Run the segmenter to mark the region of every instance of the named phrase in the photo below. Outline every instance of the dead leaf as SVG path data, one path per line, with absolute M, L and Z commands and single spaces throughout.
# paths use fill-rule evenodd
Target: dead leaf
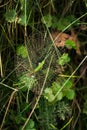
M 69 35 L 65 33 L 59 33 L 57 30 L 56 32 L 52 32 L 51 35 L 54 41 L 54 46 L 59 47 L 64 47 L 65 46 L 65 42 L 68 38 L 69 40 Z
M 54 44 L 53 45 L 57 47 L 63 47 L 61 48 L 65 47 L 65 44 L 66 40 L 73 40 L 71 41 L 75 42 L 75 43 L 77 47 L 77 51 L 76 49 L 77 54 L 81 54 L 80 51 L 79 46 L 79 42 L 77 36 L 72 29 L 71 34 L 72 35 L 66 34 L 68 33 L 63 33 L 56 31 L 51 33 L 52 39 L 53 37 Z

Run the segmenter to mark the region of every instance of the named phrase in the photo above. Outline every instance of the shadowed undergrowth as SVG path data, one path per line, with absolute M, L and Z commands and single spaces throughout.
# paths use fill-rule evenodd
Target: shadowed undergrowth
M 1 31 L 0 40 L 0 102 L 0 130 L 63 130 L 78 130 L 87 129 L 86 120 L 87 122 L 87 100 L 86 96 L 87 86 L 87 49 L 86 51 L 87 44 L 87 40 L 86 35 L 87 31 L 86 14 L 87 16 L 86 8 L 87 4 L 86 0 L 82 1 L 70 0 L 55 1 L 51 0 L 47 1 L 48 0 L 37 0 L 33 1 L 29 0 L 22 0 L 4 1 L 0 0 L 0 17 L 1 15 L 0 24 L 0 33 Z

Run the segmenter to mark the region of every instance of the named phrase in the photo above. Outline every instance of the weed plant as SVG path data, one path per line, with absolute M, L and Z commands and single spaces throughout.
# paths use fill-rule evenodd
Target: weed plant
M 87 98 L 86 94 L 87 88 L 87 54 L 86 50 L 87 44 L 86 34 L 87 28 L 86 18 L 87 14 L 87 1 L 66 0 L 62 0 L 57 1 L 49 0 L 50 1 L 45 0 L 41 1 L 42 0 L 6 0 L 4 1 L 0 0 L 0 17 L 1 15 L 0 24 L 0 33 L 1 31 L 0 40 L 0 130 L 74 130 L 78 130 L 87 129 L 87 123 L 86 125 L 87 117 Z

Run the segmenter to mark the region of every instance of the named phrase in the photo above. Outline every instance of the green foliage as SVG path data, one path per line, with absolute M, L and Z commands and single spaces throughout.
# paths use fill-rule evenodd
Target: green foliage
M 63 53 L 63 54 L 60 58 L 59 56 L 58 63 L 58 64 L 63 66 L 64 65 L 68 63 L 69 61 L 70 63 L 70 58 L 68 54 L 69 53 Z
M 18 115 L 14 115 L 11 113 L 11 119 L 13 115 L 14 118 L 14 120 L 17 125 L 20 125 L 22 121 L 23 122 L 24 122 L 26 118 L 25 119 L 21 113 L 18 113 Z
M 34 123 L 33 119 L 30 119 L 27 124 L 25 128 L 23 129 L 26 130 L 36 130 L 35 125 L 35 121 Z M 22 129 L 22 125 L 19 129 L 20 130 Z
M 51 88 L 46 88 L 44 92 L 45 92 L 44 97 L 50 102 L 52 102 L 54 100 L 54 96 Z
M 61 87 L 60 83 L 54 82 L 52 84 L 52 89 L 54 96 L 55 96 L 57 92 L 61 89 Z M 63 94 L 64 93 L 60 92 L 57 97 L 57 100 L 62 100 L 63 96 Z
M 38 64 L 38 65 L 34 70 L 34 72 L 37 72 L 42 69 L 43 65 L 45 64 L 45 60 L 43 60 L 43 61 Z
M 28 53 L 26 47 L 23 45 L 21 45 L 17 47 L 16 53 L 17 55 L 22 57 L 23 58 L 27 58 L 28 57 Z
M 77 19 L 72 15 L 65 17 L 59 20 L 56 26 L 57 29 L 61 31 L 63 30 L 68 26 L 70 27 L 67 29 L 71 29 L 72 27 L 72 26 L 71 23 Z M 77 25 L 77 23 L 73 24 L 76 25 Z M 69 26 L 70 24 L 71 26 Z
M 24 13 L 24 12 L 19 16 L 18 23 L 24 26 L 27 26 L 28 24 L 27 18 L 25 14 Z
M 65 91 L 64 89 L 64 94 L 69 100 L 73 100 L 73 99 L 75 96 L 75 91 L 71 89 L 66 89 Z
M 49 105 L 49 103 L 47 102 L 48 101 L 42 98 L 40 101 L 39 106 L 39 121 L 41 122 L 40 126 L 41 130 L 58 130 L 56 124 L 57 126 L 56 120 L 55 109 L 55 105 Z
M 60 91 L 58 95 L 56 97 L 56 101 L 58 101 L 62 100 L 64 96 L 68 99 L 70 100 L 74 100 L 73 99 L 75 96 L 75 91 L 72 87 L 72 81 L 70 80 L 68 81 L 62 90 L 61 89 L 61 88 L 66 80 L 65 80 L 61 83 L 57 82 L 53 82 L 51 87 L 50 88 L 46 88 L 44 91 L 44 96 L 49 102 L 53 102 L 55 100 L 55 96 L 58 92 L 59 91 Z
M 11 23 L 14 22 L 15 22 L 16 18 L 16 14 L 17 16 L 16 11 L 17 10 L 12 9 L 8 11 L 7 11 L 5 15 L 6 20 Z
M 26 0 L 19 0 L 21 6 L 20 10 L 21 8 L 21 11 L 25 12 L 25 10 L 27 14 L 28 14 L 33 3 L 33 1 L 29 0 L 30 1 Z
M 28 76 L 28 73 L 25 73 L 21 75 L 18 79 L 18 80 L 14 85 L 16 84 L 18 86 L 18 90 L 19 89 L 24 92 L 28 91 L 26 90 L 31 90 L 33 88 L 36 81 L 35 77 L 33 76 Z
M 47 27 L 51 27 L 52 25 L 52 17 L 49 13 L 48 15 L 43 16 L 41 20 L 43 24 L 45 24 Z
M 19 1 L 21 5 L 21 10 L 25 10 L 25 2 L 28 2 L 24 0 L 19 0 Z
M 58 101 L 56 108 L 57 106 L 57 110 L 56 113 L 58 117 L 62 120 L 64 120 L 70 116 L 71 116 L 71 109 L 69 105 L 69 104 L 64 101 L 60 101 L 59 103 Z
M 24 130 L 37 130 L 35 128 L 35 124 L 33 120 L 31 119 L 30 119 L 26 126 Z
M 70 49 L 76 49 L 77 47 L 75 43 L 76 42 L 74 42 L 71 40 L 66 40 L 65 42 L 65 46 Z
M 20 13 L 18 16 L 18 11 L 15 9 L 10 9 L 6 12 L 5 17 L 5 19 L 8 20 L 6 21 L 11 23 L 16 22 L 21 25 L 25 26 L 29 25 L 29 21 L 32 13 L 32 1 L 30 2 L 29 0 L 29 2 L 26 0 L 21 0 L 19 1 L 20 5 Z
M 24 0 L 20 0 L 21 9 L 20 7 L 21 11 L 21 12 L 19 16 L 18 17 L 18 21 L 17 21 L 19 24 L 24 26 L 28 26 L 30 22 L 29 20 L 32 19 L 32 9 L 33 1 Z
M 0 30 L 1 34 L 0 39 L 0 75 L 1 73 L 0 82 L 0 129 L 7 130 L 21 130 L 24 124 L 28 118 L 28 116 L 32 116 L 26 126 L 24 130 L 61 130 L 66 129 L 87 130 L 87 101 L 85 96 L 86 94 L 86 87 L 83 86 L 87 84 L 86 81 L 86 61 L 87 57 L 83 58 L 86 54 L 87 32 L 86 33 L 87 25 L 86 17 L 87 13 L 87 0 L 79 1 L 74 1 L 49 0 L 51 1 L 43 0 L 8 0 L 0 0 Z M 81 55 L 79 55 L 74 51 L 73 53 L 71 49 L 78 49 L 75 42 L 67 39 L 63 46 L 59 47 L 53 47 L 51 46 L 48 34 L 56 32 L 71 34 L 72 28 L 80 43 Z M 22 45 L 22 41 L 27 43 L 28 48 Z M 71 57 L 72 53 L 77 57 Z M 43 94 L 39 93 L 44 89 Z M 36 102 L 39 106 L 34 106 Z M 58 40 L 62 41 L 61 36 Z M 75 102 L 72 102 L 75 96 Z M 24 39 L 26 33 L 27 38 Z M 73 75 L 75 71 L 76 76 Z M 83 75 L 82 70 L 84 73 L 84 78 Z M 70 77 L 67 79 L 64 77 Z M 16 88 L 17 92 L 14 92 Z M 79 113 L 81 109 L 81 114 Z M 27 61 L 28 58 L 29 64 Z M 82 68 L 79 67 L 82 66 Z
M 64 96 L 66 96 L 69 100 L 73 100 L 75 96 L 75 91 L 72 87 L 73 83 L 70 79 L 65 85 L 64 89 L 63 87 L 63 92 Z M 65 81 L 66 83 L 66 80 Z
M 54 29 L 57 29 L 59 19 L 55 16 L 51 16 L 52 18 L 52 23 L 51 27 Z
M 68 29 L 71 29 L 72 27 L 71 23 L 76 20 L 75 16 L 74 15 L 70 15 L 61 19 L 55 16 L 53 16 L 49 14 L 48 14 L 44 16 L 43 16 L 41 20 L 43 24 L 44 23 L 47 27 L 51 27 L 60 31 L 64 30 L 68 25 L 69 27 Z M 77 25 L 77 23 L 74 23 L 74 25 Z M 78 20 L 78 22 L 79 22 L 79 21 Z M 69 25 L 70 25 L 71 26 L 69 26 Z

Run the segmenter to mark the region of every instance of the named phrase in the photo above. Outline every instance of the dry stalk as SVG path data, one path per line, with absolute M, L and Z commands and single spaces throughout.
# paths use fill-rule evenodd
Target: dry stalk
M 18 91 L 16 90 L 14 90 L 11 94 L 7 107 L 2 121 L 0 128 L 0 130 L 2 130 L 6 117 L 9 109 L 10 105 L 15 93 Z

